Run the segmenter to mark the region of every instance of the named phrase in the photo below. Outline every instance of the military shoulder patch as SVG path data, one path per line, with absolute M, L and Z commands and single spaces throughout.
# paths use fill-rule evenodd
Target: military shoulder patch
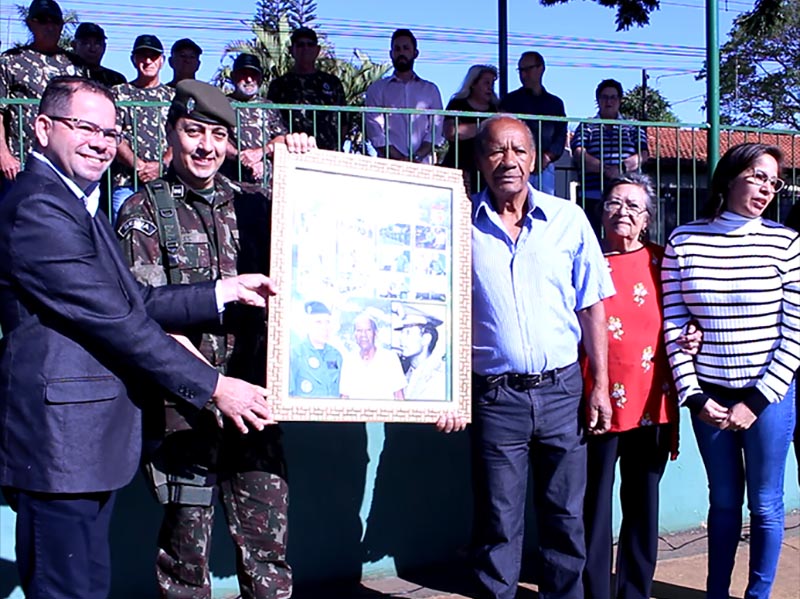
M 132 217 L 127 220 L 118 227 L 117 232 L 120 237 L 124 237 L 133 230 L 139 231 L 149 237 L 156 233 L 157 229 L 156 225 L 152 222 L 139 217 Z

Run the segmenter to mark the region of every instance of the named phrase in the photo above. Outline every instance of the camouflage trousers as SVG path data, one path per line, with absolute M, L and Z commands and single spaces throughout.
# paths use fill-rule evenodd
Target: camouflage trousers
M 226 422 L 225 430 L 217 437 L 216 464 L 212 465 L 215 495 L 220 499 L 236 552 L 236 570 L 242 599 L 287 599 L 292 593 L 291 570 L 286 560 L 288 489 L 279 431 L 274 427 L 243 436 Z M 161 597 L 168 599 L 211 599 L 209 560 L 214 514 L 214 505 L 191 505 L 171 502 L 164 505 L 164 513 L 158 539 L 156 571 Z M 170 452 L 173 465 L 177 454 L 181 456 L 177 461 L 188 458 L 172 444 L 166 442 L 161 448 Z M 216 443 L 210 434 L 209 443 Z

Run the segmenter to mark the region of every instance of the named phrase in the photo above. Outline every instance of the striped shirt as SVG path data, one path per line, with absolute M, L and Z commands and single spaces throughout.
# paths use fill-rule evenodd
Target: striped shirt
M 611 166 L 619 167 L 625 159 L 633 155 L 648 152 L 648 145 L 646 128 L 622 123 L 617 125 L 593 123 L 580 123 L 576 129 L 571 141 L 571 147 L 573 154 L 580 148 L 584 149 L 587 153 L 601 161 L 601 170 Z M 599 199 L 601 193 L 602 173 L 585 171 L 582 175 L 584 179 L 584 186 L 587 197 Z M 579 166 L 581 159 L 576 159 Z M 593 118 L 601 118 L 597 115 Z
M 774 222 L 759 218 L 749 219 L 727 211 L 713 221 L 699 220 L 677 228 L 672 234 L 666 249 L 662 267 L 664 330 L 668 355 L 681 404 L 694 394 L 701 393 L 700 382 L 736 389 L 754 386 L 770 403 L 780 401 L 784 396 L 800 363 L 800 236 L 795 232 Z M 675 341 L 690 318 L 698 321 L 704 335 L 701 350 L 694 359 L 680 351 Z

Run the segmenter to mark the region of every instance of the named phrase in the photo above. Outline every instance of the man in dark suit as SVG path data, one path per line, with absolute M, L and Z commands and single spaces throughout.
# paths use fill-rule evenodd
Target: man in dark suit
M 250 425 L 259 430 L 273 422 L 263 388 L 220 375 L 166 334 L 217 320 L 226 303 L 236 301 L 264 307 L 266 295 L 273 292 L 271 281 L 262 275 L 245 275 L 212 283 L 152 288 L 135 283 L 122 257 L 114 235 L 102 212 L 96 216 L 99 179 L 113 159 L 119 142 L 113 98 L 107 88 L 90 80 L 66 77 L 52 80 L 44 93 L 34 125 L 36 148 L 0 207 L 0 325 L 4 334 L 0 359 L 0 488 L 17 515 L 16 553 L 23 588 L 28 598 L 67 599 L 99 599 L 107 597 L 110 580 L 108 529 L 115 491 L 130 482 L 137 468 L 141 449 L 140 408 L 129 399 L 129 387 L 143 384 L 159 386 L 185 402 L 188 410 L 199 409 L 210 400 L 245 433 Z

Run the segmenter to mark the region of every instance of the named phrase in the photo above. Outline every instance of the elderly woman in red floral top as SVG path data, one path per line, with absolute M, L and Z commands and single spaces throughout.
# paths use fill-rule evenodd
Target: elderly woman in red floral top
M 657 557 L 659 498 L 659 484 L 669 457 L 677 457 L 678 410 L 663 342 L 660 279 L 660 265 L 664 249 L 647 241 L 647 227 L 654 213 L 654 193 L 649 178 L 639 173 L 629 173 L 610 183 L 605 192 L 602 221 L 604 232 L 602 243 L 617 294 L 604 300 L 608 329 L 608 372 L 613 414 L 609 433 L 589 438 L 587 486 L 584 506 L 587 558 L 584 574 L 585 599 L 649 598 Z M 620 460 L 622 520 L 618 544 L 615 589 L 611 588 L 612 550 L 612 499 L 616 462 Z M 699 344 L 698 334 L 693 334 L 685 340 L 685 350 L 693 354 Z M 591 381 L 585 376 L 585 393 L 589 393 Z

